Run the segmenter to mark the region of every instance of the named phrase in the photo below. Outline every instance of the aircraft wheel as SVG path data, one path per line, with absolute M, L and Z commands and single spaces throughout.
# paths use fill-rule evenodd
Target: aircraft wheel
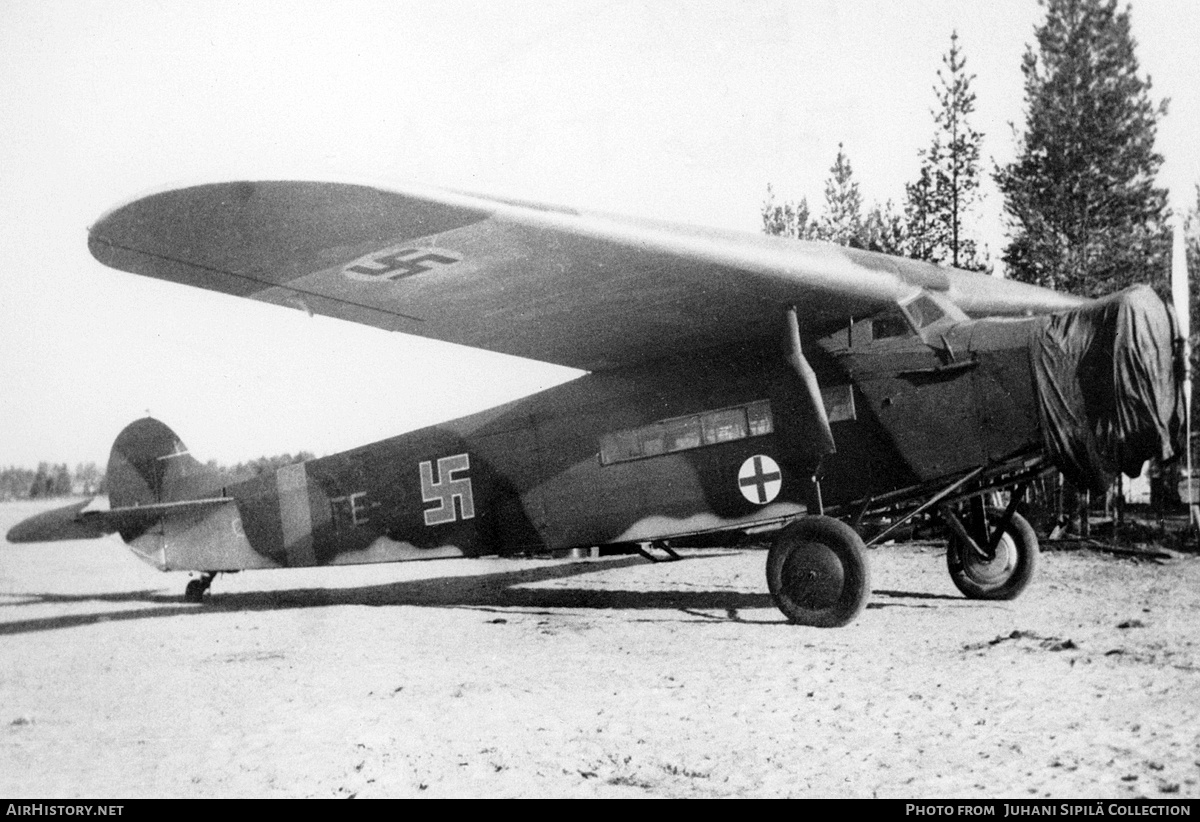
M 797 521 L 781 531 L 770 548 L 767 560 L 767 585 L 775 604 L 793 623 L 818 627 L 840 627 L 852 622 L 864 608 L 870 593 L 869 571 L 861 538 L 849 525 L 829 517 L 811 516 Z
M 201 579 L 193 579 L 188 582 L 185 589 L 184 600 L 189 603 L 202 603 L 204 595 L 206 591 L 206 587 Z
M 1015 512 L 996 546 L 995 554 L 990 560 L 980 556 L 955 535 L 951 535 L 947 553 L 948 569 L 955 585 L 968 599 L 1009 600 L 1016 598 L 1026 587 L 1033 576 L 1039 551 L 1037 535 L 1026 519 Z M 1003 512 L 998 509 L 989 507 L 986 513 L 989 523 L 1000 519 Z

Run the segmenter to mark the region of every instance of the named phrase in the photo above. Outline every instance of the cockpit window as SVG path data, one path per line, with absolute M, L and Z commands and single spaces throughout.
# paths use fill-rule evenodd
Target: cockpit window
M 945 313 L 930 296 L 922 294 L 905 305 L 907 311 L 918 329 L 923 329 L 943 318 Z
M 892 309 L 872 319 L 872 338 L 876 340 L 906 336 L 911 334 L 912 330 L 907 320 L 899 310 Z
M 921 291 L 913 291 L 909 295 L 863 323 L 865 333 L 859 336 L 852 321 L 847 338 L 854 345 L 861 345 L 873 341 L 904 338 L 918 335 L 923 339 L 932 334 L 936 335 L 937 330 L 952 323 L 965 321 L 967 317 L 956 305 L 943 296 Z

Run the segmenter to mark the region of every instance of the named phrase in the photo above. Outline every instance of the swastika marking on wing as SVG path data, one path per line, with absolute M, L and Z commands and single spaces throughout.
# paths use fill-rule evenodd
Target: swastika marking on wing
M 755 504 L 764 505 L 772 501 L 779 493 L 782 483 L 782 474 L 777 463 L 770 456 L 756 455 L 743 462 L 738 474 L 739 490 L 746 499 Z
M 466 453 L 437 459 L 437 478 L 435 482 L 432 461 L 420 462 L 419 467 L 423 502 L 436 503 L 435 507 L 424 510 L 424 523 L 429 526 L 453 522 L 460 518 L 466 520 L 474 518 L 473 490 L 470 477 L 455 477 L 454 473 L 468 471 L 470 467 L 469 457 Z M 458 509 L 453 503 L 458 499 Z
M 404 248 L 376 253 L 363 258 L 344 268 L 342 272 L 348 278 L 369 282 L 378 282 L 382 280 L 395 281 L 427 271 L 436 266 L 448 266 L 460 261 L 461 257 L 442 249 L 418 248 Z

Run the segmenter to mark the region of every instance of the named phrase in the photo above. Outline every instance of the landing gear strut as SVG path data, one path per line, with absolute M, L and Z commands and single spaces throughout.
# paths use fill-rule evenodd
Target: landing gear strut
M 185 589 L 184 600 L 189 603 L 201 603 L 212 582 L 216 575 L 216 572 L 204 572 L 197 578 L 190 580 Z
M 637 543 L 637 554 L 655 563 L 681 560 L 681 556 L 676 552 L 664 541 L 645 541 Z M 655 547 L 659 548 L 667 554 L 667 558 L 660 558 L 651 553 L 650 550 Z

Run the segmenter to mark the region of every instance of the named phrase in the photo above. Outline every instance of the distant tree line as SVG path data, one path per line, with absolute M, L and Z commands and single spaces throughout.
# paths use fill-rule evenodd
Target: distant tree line
M 308 461 L 315 459 L 315 455 L 307 451 L 301 451 L 293 455 L 288 453 L 272 456 L 265 456 L 228 466 L 221 464 L 214 460 L 209 460 L 206 464 L 206 468 L 219 474 L 229 483 L 255 478 L 272 473 L 285 466 Z
M 78 464 L 73 472 L 66 463 L 56 464 L 41 461 L 36 470 L 16 466 L 0 469 L 0 500 L 27 499 L 79 495 L 104 494 L 106 490 L 104 473 L 92 462 Z
M 80 463 L 72 470 L 66 463 L 56 464 L 41 461 L 36 470 L 14 466 L 0 469 L 0 500 L 33 499 L 72 496 L 90 496 L 108 493 L 106 474 L 94 462 Z M 205 466 L 231 483 L 272 473 L 284 466 L 314 459 L 315 455 L 305 450 L 295 454 L 265 456 L 228 466 L 211 460 Z

